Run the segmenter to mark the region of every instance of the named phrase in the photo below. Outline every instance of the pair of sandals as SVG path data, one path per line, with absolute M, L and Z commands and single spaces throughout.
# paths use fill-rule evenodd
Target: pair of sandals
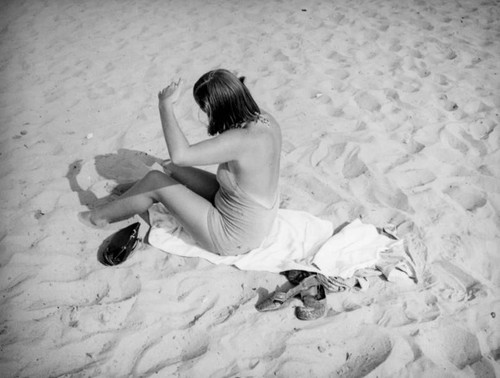
M 257 310 L 261 312 L 275 311 L 286 307 L 295 297 L 299 296 L 305 306 L 296 306 L 295 313 L 296 317 L 301 320 L 314 320 L 320 318 L 325 315 L 327 306 L 325 288 L 319 279 L 317 274 L 303 271 L 292 270 L 283 273 L 294 286 L 287 291 L 283 291 L 278 288 L 265 300 L 256 306 Z

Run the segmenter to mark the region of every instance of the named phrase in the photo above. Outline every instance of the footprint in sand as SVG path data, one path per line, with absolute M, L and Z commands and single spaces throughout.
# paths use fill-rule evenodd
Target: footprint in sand
M 436 80 L 439 85 L 443 85 L 444 86 L 449 84 L 449 80 L 445 75 L 439 74 L 437 75 L 435 75 Z
M 439 366 L 445 366 L 451 363 L 459 369 L 462 369 L 469 365 L 476 363 L 481 359 L 481 351 L 477 337 L 461 328 L 454 326 L 443 327 L 425 332 L 421 332 L 416 338 L 417 343 L 421 349 L 423 353 Z
M 447 127 L 440 131 L 440 139 L 447 144 L 452 148 L 460 152 L 461 154 L 466 155 L 469 150 L 468 145 L 459 137 L 455 135 L 456 127 Z
M 324 146 L 328 148 L 328 153 L 325 157 L 323 153 L 315 155 L 314 160 L 321 161 L 327 166 L 331 166 L 332 167 L 336 164 L 337 160 L 341 157 L 345 150 L 348 143 L 341 143 L 331 144 L 328 142 L 323 142 Z M 311 154 L 311 163 L 313 162 L 313 158 Z M 318 159 L 318 155 L 321 156 L 321 160 Z
M 434 29 L 433 25 L 429 22 L 425 20 L 417 20 L 413 22 L 412 23 L 420 29 L 423 30 L 431 31 Z
M 389 337 L 382 335 L 376 336 L 369 336 L 365 339 L 361 340 L 356 339 L 356 343 L 351 343 L 346 346 L 348 348 L 347 355 L 347 361 L 339 368 L 335 370 L 338 377 L 364 377 L 385 361 L 391 353 L 392 349 L 392 343 Z
M 454 102 L 449 100 L 447 96 L 448 95 L 441 95 L 439 98 L 440 101 L 444 109 L 451 112 L 452 111 L 454 111 L 458 109 L 458 105 Z
M 383 20 L 385 21 L 382 21 L 378 27 L 378 30 L 384 32 L 388 30 L 390 26 L 390 23 L 391 22 Z
M 389 51 L 394 52 L 399 52 L 402 48 L 402 46 L 399 39 L 396 39 L 391 42 L 391 46 L 389 47 Z
M 328 69 L 324 72 L 333 80 L 336 80 L 341 81 L 348 78 L 350 75 L 350 74 L 347 70 L 340 68 L 338 69 Z
M 446 194 L 466 210 L 472 212 L 479 208 L 484 207 L 487 203 L 487 198 L 483 193 L 457 185 L 451 185 L 443 192 Z
M 439 260 L 432 263 L 432 270 L 433 274 L 436 278 L 437 284 L 434 289 L 438 295 L 446 300 L 455 302 L 470 301 L 476 298 L 484 295 L 484 287 L 477 279 L 449 261 L 445 260 Z M 450 235 L 443 238 L 443 241 L 449 245 L 443 247 L 455 251 L 460 248 L 461 240 L 460 236 L 456 235 Z
M 453 59 L 457 58 L 457 54 L 452 50 L 450 50 L 446 52 L 445 57 L 445 58 L 449 60 L 453 60 Z
M 278 49 L 276 53 L 274 53 L 273 57 L 273 61 L 286 62 L 290 61 L 289 60 L 289 59 L 282 51 Z
M 420 78 L 425 78 L 429 76 L 430 76 L 431 72 L 425 67 L 419 67 L 421 68 L 417 68 L 417 73 Z
M 418 50 L 411 50 L 410 55 L 414 57 L 415 58 L 420 59 L 424 58 L 423 57 L 422 53 Z
M 309 98 L 320 104 L 330 104 L 332 101 L 331 97 L 320 90 L 316 89 L 311 89 L 309 92 Z
M 399 75 L 400 80 L 396 81 L 394 84 L 394 88 L 395 88 L 404 92 L 409 93 L 413 93 L 419 91 L 422 85 L 421 80 L 416 80 L 408 77 L 400 76 Z
M 425 145 L 421 143 L 420 143 L 412 138 L 410 140 L 406 142 L 407 148 L 408 148 L 408 152 L 413 155 L 421 151 L 425 148 Z
M 378 111 L 381 109 L 381 105 L 377 99 L 372 95 L 366 92 L 363 92 L 357 95 L 356 95 L 354 99 L 358 106 L 362 109 L 367 110 L 373 112 Z
M 407 190 L 417 188 L 428 184 L 434 182 L 437 178 L 433 172 L 427 169 L 409 169 L 404 171 L 398 170 L 393 173 L 395 174 L 390 176 L 400 188 Z
M 319 146 L 316 148 L 314 150 L 311 154 L 310 158 L 310 162 L 312 167 L 316 167 L 319 163 L 327 157 L 329 153 L 328 143 L 324 140 L 320 140 Z
M 344 162 L 344 165 L 342 171 L 344 177 L 350 179 L 358 177 L 365 173 L 368 169 L 366 165 L 358 156 L 360 149 L 358 146 L 354 150 L 349 153 Z
M 277 95 L 273 104 L 275 109 L 276 110 L 280 112 L 285 108 L 286 104 L 285 104 L 287 100 L 288 99 L 281 95 Z
M 409 204 L 408 196 L 399 188 L 394 186 L 390 180 L 386 178 L 381 178 L 383 179 L 374 180 L 369 190 L 370 190 L 376 200 L 377 200 L 381 203 L 396 209 L 409 212 L 413 212 L 413 210 Z
M 479 140 L 483 140 L 488 139 L 489 135 L 494 131 L 497 126 L 496 122 L 490 119 L 478 119 L 466 125 L 468 131 L 474 139 Z
M 395 90 L 391 88 L 384 90 L 384 93 L 387 99 L 391 101 L 398 102 L 396 103 L 400 102 L 400 100 L 399 93 Z
M 493 108 L 487 105 L 483 102 L 481 100 L 475 99 L 477 100 L 472 100 L 467 102 L 464 106 L 464 111 L 470 115 L 475 115 L 482 112 L 486 113 L 490 112 Z

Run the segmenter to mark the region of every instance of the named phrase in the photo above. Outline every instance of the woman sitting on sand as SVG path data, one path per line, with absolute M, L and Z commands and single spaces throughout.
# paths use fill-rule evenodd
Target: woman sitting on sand
M 179 94 L 179 82 L 174 82 L 158 93 L 161 122 L 171 161 L 165 165 L 167 174 L 153 170 L 115 201 L 79 214 L 83 221 L 97 227 L 103 227 L 112 222 L 119 221 L 144 212 L 154 203 L 161 202 L 178 220 L 187 232 L 206 250 L 223 255 L 243 254 L 259 246 L 267 235 L 277 215 L 279 200 L 278 186 L 281 145 L 281 134 L 279 126 L 272 116 L 261 111 L 242 80 L 227 70 L 219 69 L 204 74 L 194 85 L 193 94 L 198 105 L 208 116 L 208 134 L 214 137 L 193 145 L 189 144 L 176 119 L 173 105 Z M 192 166 L 218 164 L 217 176 Z

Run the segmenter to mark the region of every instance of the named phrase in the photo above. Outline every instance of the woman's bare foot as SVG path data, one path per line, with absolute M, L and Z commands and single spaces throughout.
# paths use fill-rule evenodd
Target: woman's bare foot
M 104 229 L 109 224 L 107 221 L 103 220 L 97 220 L 93 219 L 91 211 L 84 211 L 86 212 L 82 212 L 78 213 L 78 217 L 80 221 L 81 222 L 85 225 L 92 228 L 100 229 Z

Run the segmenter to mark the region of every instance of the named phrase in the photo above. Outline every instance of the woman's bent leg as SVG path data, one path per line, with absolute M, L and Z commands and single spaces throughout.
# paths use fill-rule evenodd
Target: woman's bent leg
M 206 249 L 214 252 L 214 248 L 208 228 L 207 217 L 212 205 L 209 201 L 190 190 L 167 175 L 157 171 L 151 171 L 120 198 L 112 202 L 82 214 L 82 218 L 86 218 L 95 225 L 102 226 L 106 224 L 126 219 L 134 215 L 147 211 L 154 202 L 161 202 L 166 206 L 200 245 Z
M 206 199 L 212 203 L 219 188 L 219 183 L 217 182 L 216 175 L 204 170 L 192 167 L 181 167 L 177 166 L 172 163 L 168 163 L 163 165 L 166 171 L 177 181 L 186 186 L 191 190 Z
M 209 202 L 213 203 L 216 194 L 219 188 L 219 183 L 217 182 L 216 175 L 204 170 L 192 167 L 179 167 L 170 162 L 163 164 L 165 173 L 194 192 L 208 200 Z M 134 182 L 130 183 L 118 184 L 110 193 L 116 196 L 121 196 L 133 187 L 138 182 Z

